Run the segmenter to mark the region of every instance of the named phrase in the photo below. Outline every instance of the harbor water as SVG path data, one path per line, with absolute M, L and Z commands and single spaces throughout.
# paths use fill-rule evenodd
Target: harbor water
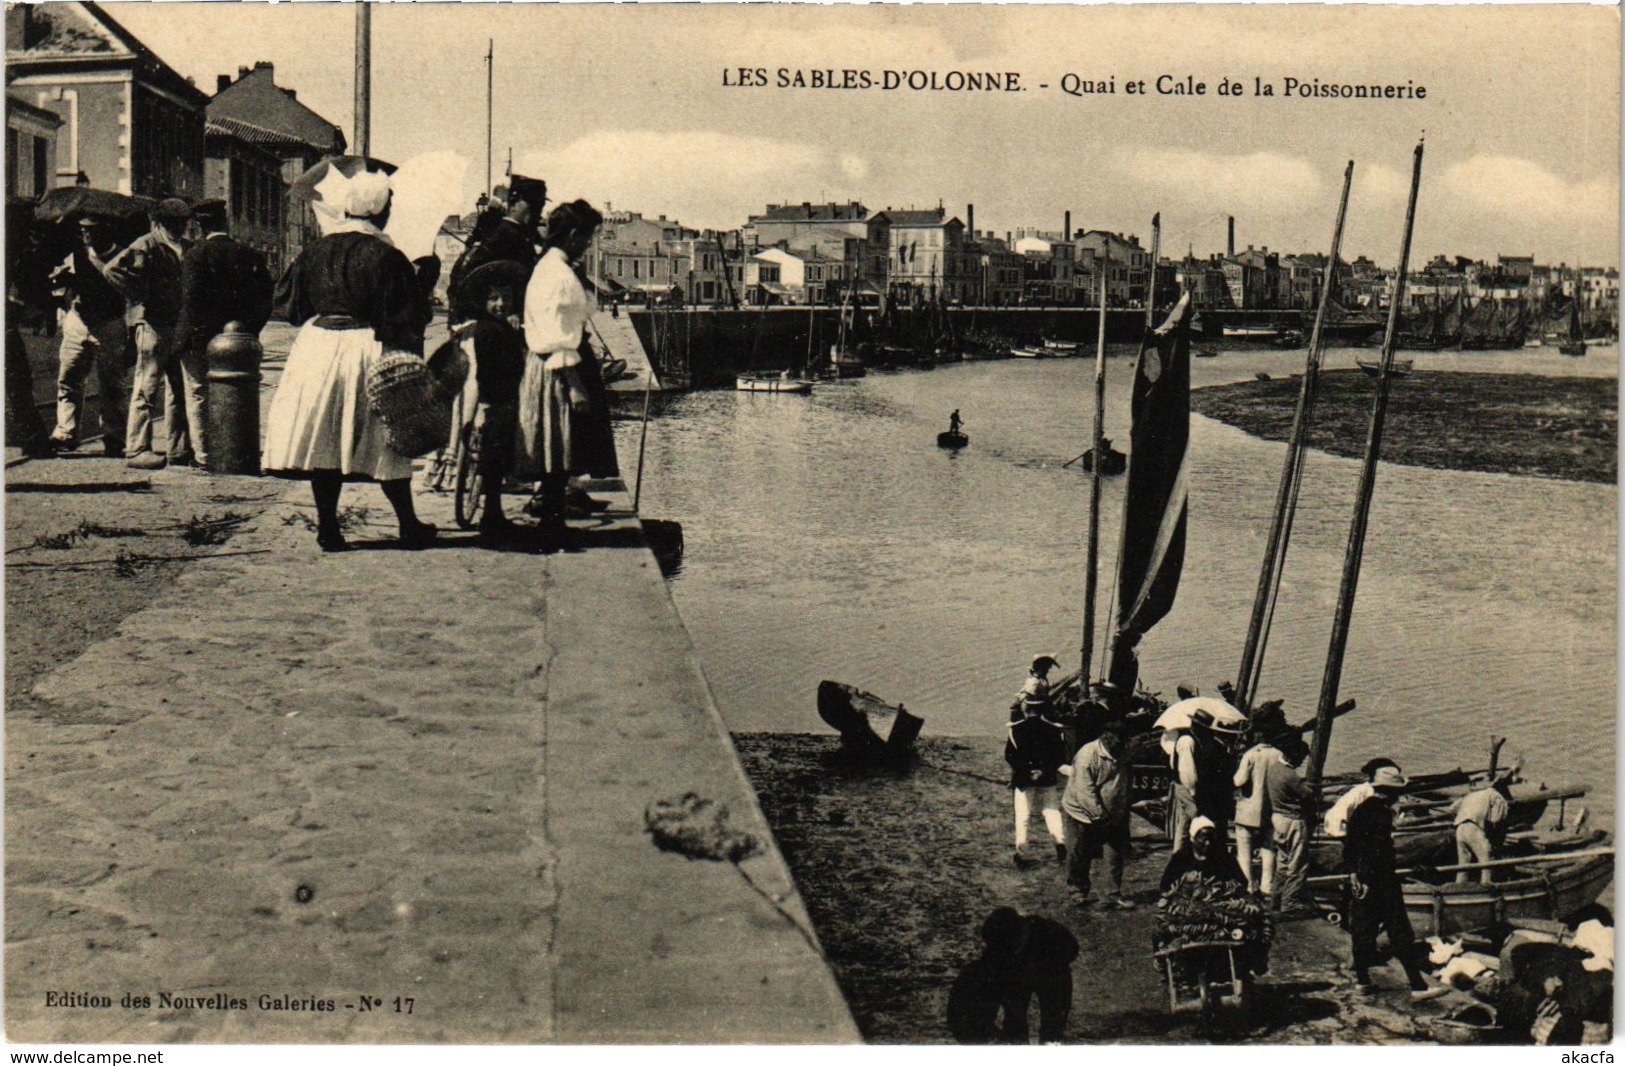
M 1092 397 L 1092 358 L 967 363 L 818 386 L 811 397 L 700 391 L 672 398 L 648 431 L 642 514 L 683 523 L 686 555 L 670 586 L 729 727 L 736 731 L 822 732 L 814 692 L 825 677 L 861 686 L 924 716 L 926 733 L 997 737 L 1033 654 L 1052 653 L 1071 671 L 1080 659 L 1088 475 L 1065 464 L 1086 447 Z M 1337 722 L 1328 765 L 1334 772 L 1387 753 L 1415 772 L 1485 765 L 1492 733 L 1509 737 L 1502 764 L 1520 756 L 1531 781 L 1589 784 L 1592 815 L 1611 827 L 1614 809 L 1617 486 L 1409 467 L 1385 463 L 1380 468 L 1341 690 L 1359 709 Z M 1142 678 L 1169 696 L 1180 682 L 1209 691 L 1235 676 L 1285 447 L 1192 415 L 1188 554 L 1174 610 L 1141 644 Z M 1259 696 L 1284 698 L 1289 719 L 1312 717 L 1321 683 L 1359 463 L 1311 450 Z M 1502 353 L 1415 353 L 1417 369 L 1617 378 L 1617 348 L 1570 360 L 1549 347 Z M 1228 349 L 1220 358 L 1192 360 L 1195 386 L 1301 372 L 1303 353 Z M 1123 479 L 1105 481 L 1098 634 L 1105 630 L 1113 589 Z M 1106 435 L 1126 442 L 1131 351 L 1115 349 L 1108 365 Z M 938 450 L 934 437 L 957 407 L 971 442 L 962 453 Z M 1367 349 L 1329 352 L 1328 368 L 1350 367 Z M 626 423 L 622 455 L 636 455 L 636 424 Z

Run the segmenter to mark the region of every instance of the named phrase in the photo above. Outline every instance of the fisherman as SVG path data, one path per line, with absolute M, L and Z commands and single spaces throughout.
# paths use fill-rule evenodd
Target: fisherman
M 1266 738 L 1258 741 L 1242 755 L 1232 780 L 1241 797 L 1235 803 L 1237 859 L 1247 882 L 1248 891 L 1270 897 L 1274 889 L 1277 854 L 1273 831 L 1272 807 L 1266 781 L 1268 767 L 1272 764 L 1285 764 L 1284 755 Z M 1259 862 L 1259 874 L 1255 877 L 1253 867 L 1255 852 Z
M 1351 787 L 1340 797 L 1327 812 L 1323 821 L 1324 832 L 1330 837 L 1341 838 L 1345 836 L 1347 823 L 1352 811 L 1375 793 L 1371 783 L 1379 770 L 1387 767 L 1400 772 L 1400 766 L 1390 758 L 1376 757 L 1364 764 L 1361 769 L 1367 780 Z
M 105 456 L 123 458 L 129 406 L 130 363 L 126 360 L 127 334 L 124 297 L 106 277 L 108 266 L 120 247 L 97 217 L 86 215 L 79 220 L 80 244 L 49 276 L 53 290 L 61 289 L 70 301 L 61 328 L 57 396 L 57 417 L 50 443 L 60 451 L 72 451 L 77 447 L 85 381 L 93 369 L 97 375 L 100 394 L 99 411 Z
M 1129 848 L 1130 830 L 1129 784 L 1125 766 L 1121 763 L 1122 729 L 1117 722 L 1106 723 L 1097 739 L 1081 747 L 1071 766 L 1062 771 L 1070 777 L 1062 798 L 1062 809 L 1066 817 L 1068 867 L 1067 880 L 1079 905 L 1091 903 L 1091 870 L 1094 859 L 1104 851 L 1110 893 L 1105 902 L 1118 909 L 1131 910 L 1137 905 L 1122 893 L 1123 870 Z
M 1274 742 L 1282 758 L 1266 763 L 1263 782 L 1269 810 L 1270 830 L 1276 853 L 1276 886 L 1278 892 L 1271 905 L 1286 918 L 1311 916 L 1316 913 L 1306 894 L 1308 832 L 1306 816 L 1312 798 L 1297 769 L 1308 755 L 1308 747 L 1297 732 L 1275 736 Z
M 1047 718 L 1054 707 L 1048 674 L 1059 663 L 1055 657 L 1045 654 L 1034 657 L 1028 675 L 1017 695 L 1016 701 L 1011 708 L 1010 722 L 1020 721 L 1027 704 L 1035 705 Z
M 178 358 L 173 336 L 180 311 L 181 262 L 189 245 L 182 237 L 191 219 L 191 208 L 177 197 L 162 200 L 150 214 L 150 229 L 108 264 L 107 277 L 128 299 L 127 323 L 132 327 L 137 359 L 125 439 L 131 454 L 127 465 L 132 469 L 153 470 L 171 466 L 190 466 L 207 457 L 196 438 L 200 436 L 207 385 L 206 379 L 188 375 Z M 163 456 L 153 451 L 153 425 L 161 411 L 166 425 L 167 446 Z
M 955 1039 L 963 1044 L 1028 1043 L 1030 1005 L 1035 996 L 1039 1002 L 1039 1040 L 1046 1044 L 1058 1043 L 1064 1036 L 1073 994 L 1072 965 L 1081 950 L 1077 940 L 1063 924 L 1039 915 L 1024 915 L 1010 907 L 999 907 L 989 914 L 981 930 L 983 953 L 965 966 L 953 983 L 947 1002 L 947 1023 Z M 1002 1026 L 994 1024 L 1002 1008 Z
M 1505 840 L 1506 824 L 1510 811 L 1505 777 L 1480 783 L 1461 800 L 1454 821 L 1454 826 L 1458 864 L 1482 863 L 1492 860 Z M 1461 870 L 1456 875 L 1457 884 L 1471 881 L 1471 871 Z M 1492 869 L 1484 868 L 1479 871 L 1479 879 L 1484 882 L 1492 881 Z
M 956 435 L 959 433 L 962 422 L 959 411 L 957 408 L 952 411 L 949 421 L 949 432 Z
M 1352 943 L 1352 963 L 1357 986 L 1363 993 L 1375 990 L 1368 969 L 1380 961 L 1377 945 L 1378 933 L 1387 931 L 1391 957 L 1403 968 L 1414 999 L 1430 998 L 1432 992 L 1415 959 L 1415 938 L 1406 909 L 1396 864 L 1392 832 L 1392 803 L 1408 783 L 1397 768 L 1386 766 L 1375 769 L 1370 783 L 1372 794 L 1349 814 L 1342 861 L 1348 873 L 1349 899 L 1349 927 Z
M 1240 733 L 1218 723 L 1211 712 L 1204 708 L 1194 712 L 1191 717 L 1189 758 L 1182 759 L 1178 768 L 1181 784 L 1189 789 L 1196 813 L 1210 818 L 1218 828 L 1221 837 L 1226 837 L 1234 814 L 1234 794 L 1233 789 L 1234 757 L 1229 746 Z
M 1059 774 L 1067 758 L 1061 727 L 1045 718 L 1041 704 L 1022 702 L 1022 719 L 1009 724 L 1004 756 L 1011 769 L 1015 822 L 1014 864 L 1022 869 L 1032 864 L 1024 854 L 1031 814 L 1035 806 L 1039 808 L 1054 845 L 1057 861 L 1065 863 L 1067 854 L 1058 795 Z

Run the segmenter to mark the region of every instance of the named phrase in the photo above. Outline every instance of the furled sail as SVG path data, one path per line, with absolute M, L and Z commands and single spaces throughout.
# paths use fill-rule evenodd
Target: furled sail
M 1190 369 L 1189 326 L 1192 310 L 1189 293 L 1185 293 L 1160 327 L 1147 332 L 1137 364 L 1133 387 L 1130 460 L 1125 491 L 1123 534 L 1118 567 L 1118 601 L 1108 677 L 1124 691 L 1132 691 L 1138 679 L 1137 647 L 1144 634 L 1169 612 L 1174 602 L 1184 559 L 1186 539 Z

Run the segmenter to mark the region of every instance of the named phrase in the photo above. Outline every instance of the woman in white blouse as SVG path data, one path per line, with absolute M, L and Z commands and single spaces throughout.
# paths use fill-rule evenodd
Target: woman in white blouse
M 568 478 L 589 471 L 594 461 L 586 446 L 590 438 L 591 398 L 581 347 L 593 304 L 574 269 L 588 248 L 603 216 L 583 200 L 558 205 L 549 216 L 544 254 L 533 271 L 524 298 L 524 334 L 529 351 L 522 383 L 513 465 L 516 478 L 541 482 L 541 529 L 546 547 L 562 547 Z

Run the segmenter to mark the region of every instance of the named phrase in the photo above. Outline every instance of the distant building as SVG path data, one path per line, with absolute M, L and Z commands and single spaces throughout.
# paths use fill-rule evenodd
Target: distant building
M 285 188 L 323 158 L 343 154 L 347 146 L 343 130 L 299 101 L 295 90 L 275 85 L 273 63 L 262 61 L 252 67 L 240 66 L 236 77 L 218 75 L 216 95 L 208 102 L 208 119 L 214 146 L 226 153 L 217 157 L 224 173 L 242 175 L 230 178 L 242 191 L 230 209 L 234 232 L 252 232 L 265 223 L 247 217 L 258 212 L 257 188 L 265 179 L 264 156 L 233 149 L 232 141 L 258 149 L 279 159 L 280 178 Z M 281 262 L 290 263 L 303 247 L 321 235 L 309 204 L 280 206 Z
M 807 201 L 797 205 L 768 204 L 762 214 L 751 216 L 744 227 L 745 241 L 753 247 L 769 247 L 779 245 L 788 248 L 801 248 L 832 240 L 838 247 L 845 238 L 866 238 L 869 210 L 860 202 L 852 202 L 816 204 Z
M 1089 230 L 1073 240 L 1080 258 L 1087 252 L 1094 262 L 1106 259 L 1108 306 L 1143 306 L 1148 293 L 1150 276 L 1150 255 L 1139 243 L 1135 235 L 1125 236 L 1105 230 Z M 1093 288 L 1098 292 L 1098 280 Z
M 597 234 L 591 254 L 597 266 L 595 273 L 606 281 L 611 289 L 645 302 L 666 298 L 675 289 L 686 294 L 686 244 L 698 235 L 663 215 L 655 219 L 647 219 L 637 212 L 617 211 L 606 210 L 604 221 Z
M 1075 301 L 1074 283 L 1076 247 L 1060 234 L 1046 233 L 1020 236 L 1014 243 L 1014 250 L 1023 256 L 1023 299 L 1029 304 L 1071 304 Z
M 205 153 L 205 197 L 226 202 L 230 236 L 262 252 L 274 277 L 283 269 L 286 238 L 284 219 L 287 195 L 282 158 L 261 139 L 257 131 L 214 120 L 206 124 Z
M 5 191 L 8 197 L 38 198 L 54 186 L 56 170 L 57 132 L 62 124 L 61 118 L 53 111 L 35 106 L 8 92 L 6 99 L 6 141 L 5 145 L 6 179 Z
M 956 218 L 946 218 L 944 208 L 925 210 L 894 210 L 889 208 L 872 216 L 868 223 L 870 248 L 884 248 L 886 252 L 886 281 L 889 295 L 894 299 L 910 302 L 944 300 L 948 302 L 966 302 L 974 297 L 974 280 L 980 276 L 980 263 L 973 268 L 966 260 L 963 248 L 964 224 Z
M 46 4 L 13 4 L 6 10 L 6 71 L 8 96 L 58 116 L 52 187 L 73 185 L 81 171 L 93 187 L 130 194 L 198 199 L 203 190 L 204 122 L 207 96 L 163 61 L 95 2 L 65 2 Z

